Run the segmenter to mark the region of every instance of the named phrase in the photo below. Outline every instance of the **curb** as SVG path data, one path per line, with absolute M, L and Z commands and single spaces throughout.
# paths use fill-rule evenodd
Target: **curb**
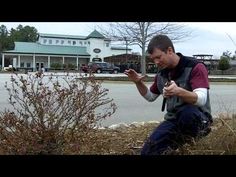
M 107 77 L 103 76 L 101 77 L 97 77 L 93 78 L 96 80 L 109 81 L 131 81 L 127 78 L 129 77 Z M 209 81 L 212 82 L 236 82 L 236 78 L 213 78 L 209 77 Z M 146 77 L 145 80 L 145 82 L 152 82 L 154 79 L 154 77 Z

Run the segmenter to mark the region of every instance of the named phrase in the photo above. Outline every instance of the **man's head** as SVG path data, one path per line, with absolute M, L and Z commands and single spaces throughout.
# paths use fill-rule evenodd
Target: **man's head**
M 157 35 L 155 36 L 151 39 L 151 40 L 148 45 L 148 49 L 147 49 L 149 54 L 152 54 L 155 48 L 156 50 L 156 48 L 166 53 L 169 47 L 171 47 L 174 53 L 175 51 L 175 50 L 172 42 L 168 36 L 164 35 Z
M 147 50 L 150 55 L 150 57 L 153 61 L 155 63 L 161 68 L 163 69 L 167 67 L 171 68 L 172 67 L 176 64 L 173 61 L 176 56 L 175 54 L 175 50 L 172 42 L 168 36 L 164 35 L 156 35 L 158 36 L 154 36 L 149 43 L 148 48 Z

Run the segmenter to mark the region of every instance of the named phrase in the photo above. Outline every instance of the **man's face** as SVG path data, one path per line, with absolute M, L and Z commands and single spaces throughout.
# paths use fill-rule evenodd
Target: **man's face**
M 172 49 L 170 52 L 169 48 L 166 53 L 157 48 L 156 47 L 153 51 L 153 52 L 150 56 L 150 57 L 154 63 L 158 65 L 158 67 L 160 67 L 162 69 L 167 68 L 169 65 L 171 53 Z

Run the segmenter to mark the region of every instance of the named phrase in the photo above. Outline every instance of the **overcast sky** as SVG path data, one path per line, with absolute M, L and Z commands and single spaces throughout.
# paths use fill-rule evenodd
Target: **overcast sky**
M 195 54 L 212 54 L 216 58 L 222 55 L 222 53 L 228 50 L 233 54 L 236 49 L 236 22 L 230 22 L 232 23 L 224 22 L 194 22 L 188 23 L 184 22 L 184 24 L 189 28 L 193 30 L 193 37 L 187 41 L 175 44 L 176 52 L 181 52 L 182 54 L 191 56 Z M 24 23 L 19 22 L 1 23 L 0 21 L 0 25 L 5 25 L 8 30 L 15 28 L 20 24 L 24 26 L 28 25 L 33 26 L 37 29 L 39 33 L 65 34 L 70 35 L 82 35 L 86 36 L 92 32 L 97 26 L 95 25 L 109 23 L 107 22 L 103 23 L 83 22 L 44 22 L 32 22 Z M 133 52 L 140 52 L 140 47 L 130 47 L 133 48 Z M 229 33 L 230 37 L 227 35 Z M 231 41 L 230 36 L 232 39 Z

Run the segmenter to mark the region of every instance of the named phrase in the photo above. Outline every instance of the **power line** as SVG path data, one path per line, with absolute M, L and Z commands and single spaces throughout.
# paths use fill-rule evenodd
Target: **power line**
M 226 34 L 230 39 L 235 46 L 236 48 L 236 44 L 232 38 L 227 32 Z

